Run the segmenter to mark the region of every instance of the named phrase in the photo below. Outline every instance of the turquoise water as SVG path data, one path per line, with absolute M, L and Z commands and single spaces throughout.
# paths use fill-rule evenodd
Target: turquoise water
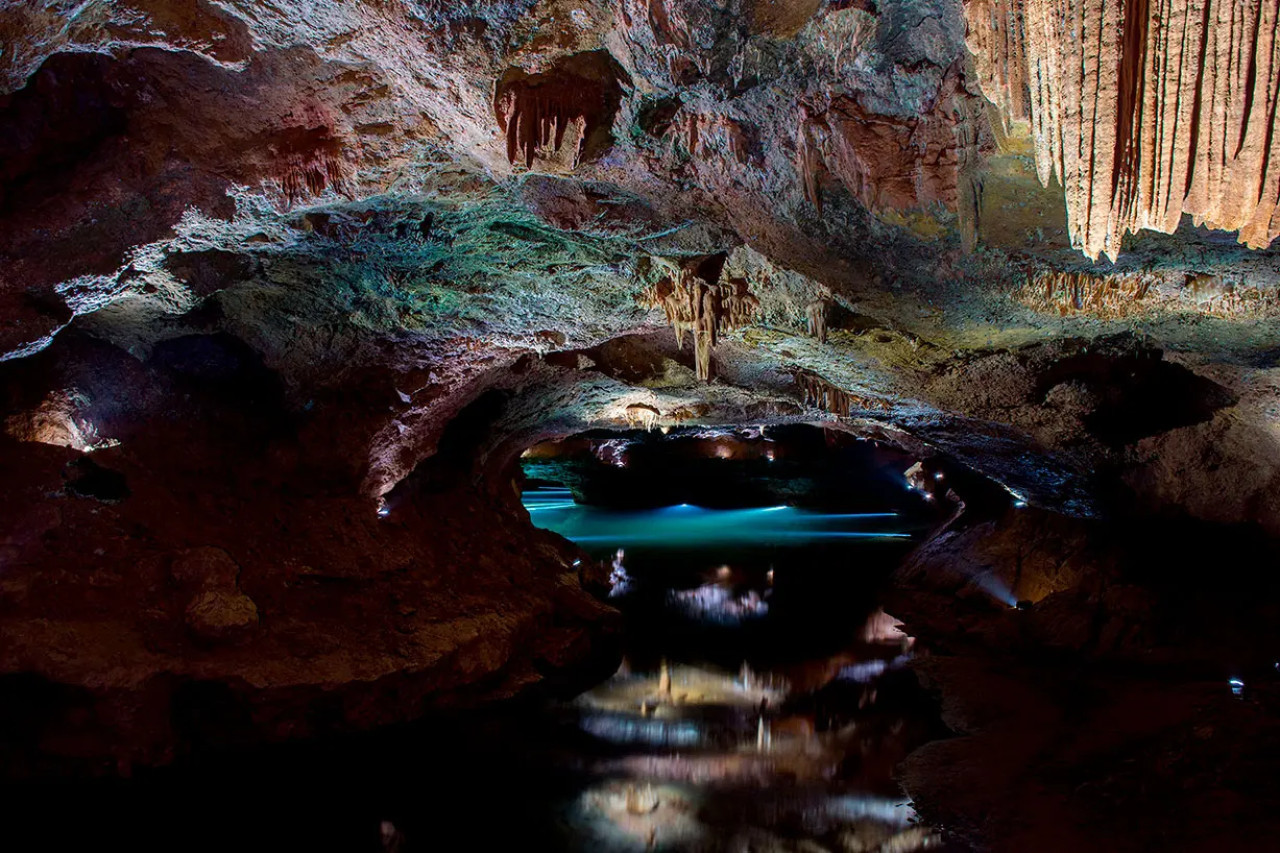
M 838 513 L 812 511 L 784 505 L 742 509 L 712 509 L 685 504 L 645 510 L 622 510 L 576 504 L 569 489 L 543 488 L 524 492 L 523 502 L 535 525 L 553 531 L 591 551 L 601 547 L 618 548 L 638 547 L 675 549 L 717 547 L 797 546 L 844 540 L 880 540 L 909 539 L 912 535 L 896 512 Z

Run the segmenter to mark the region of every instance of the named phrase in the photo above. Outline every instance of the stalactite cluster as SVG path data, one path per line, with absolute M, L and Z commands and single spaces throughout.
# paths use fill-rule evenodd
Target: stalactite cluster
M 827 343 L 827 322 L 830 309 L 830 301 L 825 299 L 818 299 L 806 305 L 806 313 L 807 331 L 809 335 L 816 338 L 822 343 Z
M 1145 228 L 1172 234 L 1185 212 L 1198 224 L 1238 232 L 1241 243 L 1264 248 L 1280 233 L 1280 134 L 1276 133 L 1280 88 L 1280 5 L 1273 0 L 1122 0 L 967 0 L 968 42 L 976 57 L 982 91 L 1003 111 L 1006 122 L 1028 121 L 1035 145 L 1038 176 L 1046 186 L 1055 175 L 1064 185 L 1072 243 L 1091 258 L 1118 256 L 1124 234 Z
M 495 112 L 499 128 L 506 136 L 508 160 L 512 163 L 522 161 L 530 169 L 540 149 L 557 152 L 562 148 L 566 132 L 571 125 L 577 126 L 578 140 L 573 159 L 575 168 L 588 154 L 592 139 L 598 132 L 609 128 L 619 103 L 620 93 L 615 73 L 603 61 L 587 59 L 576 63 L 576 68 L 560 68 L 541 74 L 509 73 L 498 85 L 495 98 Z
M 1024 285 L 1016 292 L 1015 299 L 1034 310 L 1062 315 L 1082 313 L 1105 317 L 1122 317 L 1146 310 L 1149 306 L 1144 303 L 1158 279 L 1146 274 L 1096 275 L 1088 273 L 1045 271 L 1029 277 Z
M 345 194 L 349 192 L 350 172 L 344 157 L 344 146 L 342 140 L 333 136 L 326 128 L 293 133 L 279 145 L 276 160 L 276 177 L 283 193 L 291 204 L 321 195 L 328 187 Z
M 624 411 L 624 417 L 629 427 L 633 429 L 643 429 L 650 432 L 656 427 L 661 416 L 661 412 L 656 408 L 648 404 L 638 403 L 628 405 Z
M 1037 311 L 1061 315 L 1084 314 L 1104 318 L 1120 318 L 1152 310 L 1182 311 L 1220 317 L 1242 317 L 1272 315 L 1280 311 L 1280 293 L 1206 274 L 1189 274 L 1180 287 L 1162 286 L 1162 279 L 1155 274 L 1139 273 L 1104 275 L 1047 271 L 1030 277 L 1014 294 L 1017 301 Z
M 750 323 L 760 308 L 759 300 L 750 292 L 746 279 L 734 278 L 725 282 L 709 283 L 687 268 L 681 268 L 660 279 L 641 293 L 640 302 L 649 307 L 661 307 L 675 332 L 678 345 L 682 347 L 685 334 L 691 332 L 694 342 L 696 375 L 704 381 L 711 379 L 711 353 L 717 342 L 719 335 Z
M 885 401 L 863 396 L 840 388 L 819 375 L 806 370 L 796 369 L 793 373 L 795 381 L 802 391 L 805 404 L 839 416 L 847 416 L 856 411 L 887 411 L 890 407 Z

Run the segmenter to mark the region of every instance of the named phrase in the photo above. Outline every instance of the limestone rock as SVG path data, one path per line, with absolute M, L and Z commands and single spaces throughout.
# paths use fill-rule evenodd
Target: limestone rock
M 212 589 L 197 594 L 188 606 L 185 615 L 187 625 L 196 636 L 203 640 L 218 643 L 232 643 L 245 640 L 257 625 L 259 616 L 257 606 L 251 598 L 237 591 L 222 589 Z
M 173 559 L 170 571 L 175 581 L 186 587 L 193 588 L 225 589 L 235 587 L 240 569 L 227 553 L 221 549 L 213 547 L 203 547 L 186 550 Z

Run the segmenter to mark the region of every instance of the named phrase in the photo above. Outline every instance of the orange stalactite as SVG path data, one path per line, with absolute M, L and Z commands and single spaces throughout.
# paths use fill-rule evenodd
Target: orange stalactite
M 692 333 L 694 340 L 696 374 L 703 381 L 711 379 L 711 354 L 721 334 L 749 324 L 759 310 L 759 301 L 749 290 L 747 280 L 737 279 L 711 284 L 687 269 L 682 269 L 673 276 L 666 276 L 643 291 L 639 301 L 649 307 L 661 307 L 675 332 L 678 345 L 682 347 L 686 332 Z
M 573 160 L 575 167 L 587 156 L 594 137 L 611 126 L 620 99 L 619 70 L 591 53 L 571 58 L 564 66 L 542 73 L 530 75 L 517 70 L 510 73 L 499 82 L 495 95 L 494 108 L 499 128 L 505 134 L 508 160 L 512 163 L 522 161 L 530 169 L 539 153 L 561 151 L 569 126 L 576 126 L 578 138 Z
M 1185 213 L 1197 224 L 1239 232 L 1239 242 L 1262 249 L 1280 234 L 1280 134 L 1275 133 L 1280 90 L 1280 5 L 1273 0 L 1236 0 L 1226 3 L 1196 0 L 966 0 L 968 35 L 983 93 L 1001 110 L 1007 127 L 1026 121 L 1034 143 L 1038 176 L 1047 187 L 1055 177 L 1064 187 L 1072 243 L 1092 259 L 1118 256 L 1124 235 L 1145 228 L 1173 234 Z
M 809 303 L 806 307 L 807 330 L 809 335 L 818 339 L 820 343 L 827 343 L 827 324 L 830 307 L 830 302 L 824 298 Z
M 856 411 L 886 411 L 891 407 L 882 400 L 866 397 L 838 387 L 821 376 L 806 370 L 796 369 L 793 373 L 794 379 L 802 391 L 805 404 L 842 417 L 847 416 Z
M 1280 311 L 1275 292 L 1240 282 L 1226 281 L 1219 276 L 1196 273 L 1189 274 L 1180 287 L 1161 286 L 1161 277 L 1150 273 L 1100 274 L 1046 271 L 1029 277 L 1014 293 L 1014 298 L 1022 304 L 1037 311 L 1062 315 L 1083 314 L 1106 318 L 1120 318 L 1156 310 L 1190 312 L 1219 317 L 1272 316 Z

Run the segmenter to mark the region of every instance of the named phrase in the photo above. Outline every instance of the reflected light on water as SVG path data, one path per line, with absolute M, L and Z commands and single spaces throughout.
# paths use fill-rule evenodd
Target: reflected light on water
M 615 546 L 683 547 L 715 545 L 734 546 L 811 543 L 826 540 L 882 540 L 911 538 L 909 533 L 893 530 L 865 529 L 870 523 L 887 521 L 897 517 L 895 513 L 834 513 L 812 512 L 788 506 L 741 509 L 712 509 L 685 504 L 650 510 L 616 510 L 575 504 L 568 489 L 541 489 L 524 493 L 524 504 L 536 524 L 581 544 L 607 544 Z
M 603 740 L 620 744 L 631 744 L 642 743 L 647 745 L 688 748 L 697 746 L 705 740 L 701 726 L 696 721 L 675 719 L 659 719 L 620 714 L 595 713 L 584 715 L 580 724 L 584 731 Z

